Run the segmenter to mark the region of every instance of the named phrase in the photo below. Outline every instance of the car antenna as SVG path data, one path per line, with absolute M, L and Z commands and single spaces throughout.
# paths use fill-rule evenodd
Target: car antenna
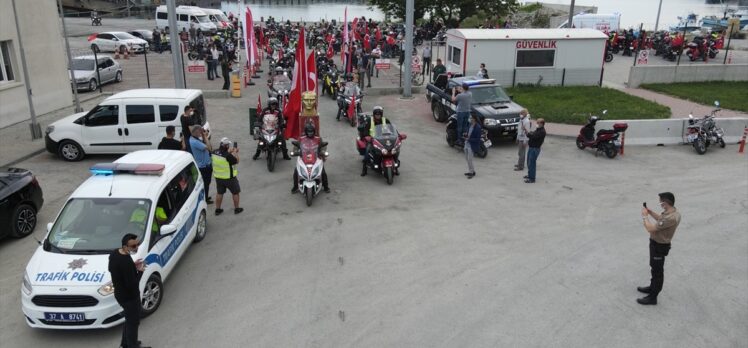
M 110 197 L 112 196 L 112 192 L 114 179 L 115 175 L 112 174 L 111 177 L 112 175 L 112 181 L 111 179 L 110 187 L 108 195 Z

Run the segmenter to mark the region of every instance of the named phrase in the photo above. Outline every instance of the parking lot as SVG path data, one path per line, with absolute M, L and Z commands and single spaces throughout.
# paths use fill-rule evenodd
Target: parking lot
M 408 136 L 403 145 L 401 174 L 390 187 L 376 172 L 360 178 L 361 163 L 354 144 L 355 128 L 334 120 L 336 105 L 327 96 L 320 99 L 321 135 L 329 142 L 327 168 L 332 192 L 318 197 L 309 208 L 300 196 L 290 194 L 293 161 L 279 161 L 274 173 L 268 173 L 264 160 L 251 161 L 256 145 L 249 135 L 248 111 L 266 91 L 259 85 L 242 90 L 242 98 L 207 98 L 206 105 L 215 143 L 224 136 L 238 142 L 242 160 L 238 168 L 244 214 L 214 216 L 209 205 L 207 238 L 191 247 L 165 284 L 164 301 L 157 312 L 140 323 L 140 340 L 155 347 L 623 347 L 748 347 L 748 234 L 748 162 L 733 143 L 724 148 L 711 148 L 701 157 L 690 146 L 626 147 L 624 155 L 612 160 L 576 149 L 573 138 L 547 137 L 539 159 L 537 184 L 523 184 L 523 173 L 512 170 L 517 150 L 510 140 L 496 141 L 485 159 L 475 159 L 477 176 L 467 181 L 464 154 L 446 146 L 444 125 L 434 122 L 422 95 L 408 101 L 392 96 L 365 96 L 364 110 L 383 105 L 386 117 Z M 114 161 L 118 156 L 93 156 L 69 164 L 44 151 L 14 165 L 35 172 L 46 197 L 34 235 L 22 240 L 0 240 L 0 342 L 2 347 L 117 347 L 122 327 L 87 331 L 55 331 L 28 328 L 21 310 L 20 289 L 25 266 L 45 232 L 73 190 L 88 177 L 91 164 Z M 647 236 L 640 220 L 641 203 L 657 208 L 657 192 L 672 191 L 683 218 L 665 266 L 666 281 L 657 306 L 638 306 L 636 287 L 649 284 Z M 173 87 L 169 54 L 149 56 L 152 87 Z M 145 62 L 141 55 L 124 62 L 131 66 L 122 83 L 104 86 L 106 92 L 145 87 L 145 75 L 134 67 Z M 189 74 L 187 87 L 217 90 L 223 82 Z M 85 20 L 69 29 L 73 48 L 85 48 Z M 5 138 L 0 154 L 11 156 L 25 149 Z M 132 28 L 131 24 L 105 19 L 105 29 Z M 64 114 L 42 117 L 43 126 Z M 87 110 L 94 100 L 84 103 Z
M 612 160 L 576 149 L 572 139 L 548 137 L 540 158 L 537 184 L 522 184 L 522 174 L 511 170 L 517 154 L 509 140 L 490 148 L 488 158 L 476 161 L 477 178 L 467 181 L 463 154 L 446 146 L 443 125 L 434 122 L 422 97 L 407 101 L 393 96 L 365 98 L 364 109 L 382 105 L 388 118 L 409 135 L 403 147 L 401 174 L 391 187 L 376 173 L 360 178 L 360 161 L 354 146 L 355 128 L 334 121 L 335 103 L 323 97 L 320 108 L 322 136 L 330 142 L 327 168 L 333 192 L 317 198 L 309 209 L 299 195 L 290 195 L 292 163 L 283 161 L 269 174 L 263 161 L 250 161 L 255 145 L 248 135 L 247 108 L 257 100 L 256 89 L 239 99 L 207 99 L 214 139 L 226 136 L 239 142 L 243 160 L 239 166 L 244 214 L 215 216 L 209 211 L 208 235 L 202 243 L 193 245 L 165 285 L 165 298 L 158 312 L 141 322 L 140 339 L 153 347 L 330 346 L 396 347 L 603 346 L 740 347 L 748 343 L 745 325 L 748 320 L 748 236 L 743 232 L 748 221 L 748 163 L 733 144 L 700 157 L 688 146 L 628 147 L 624 156 Z M 51 331 L 28 328 L 20 308 L 20 287 L 23 269 L 44 233 L 44 225 L 53 219 L 70 193 L 87 177 L 92 163 L 113 161 L 117 156 L 93 156 L 76 163 L 66 163 L 44 152 L 16 165 L 37 173 L 46 198 L 33 238 L 0 241 L 0 253 L 4 266 L 0 272 L 0 340 L 4 347 L 56 346 L 61 347 L 117 346 L 121 328 L 90 331 Z M 657 192 L 674 191 L 683 219 L 667 261 L 665 288 L 656 307 L 636 305 L 636 286 L 645 285 L 649 278 L 647 239 L 638 214 L 643 200 L 656 208 Z

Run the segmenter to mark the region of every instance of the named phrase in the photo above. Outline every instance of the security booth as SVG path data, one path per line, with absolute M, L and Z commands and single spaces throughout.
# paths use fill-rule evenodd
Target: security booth
M 478 74 L 481 63 L 485 63 L 489 78 L 494 79 L 503 86 L 514 86 L 520 84 L 551 85 L 601 85 L 607 36 L 599 30 L 591 29 L 452 29 L 447 31 L 446 56 L 445 66 L 448 72 L 473 76 Z

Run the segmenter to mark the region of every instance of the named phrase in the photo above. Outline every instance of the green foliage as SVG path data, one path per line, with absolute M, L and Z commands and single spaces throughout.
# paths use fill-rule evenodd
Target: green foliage
M 479 14 L 482 10 L 487 17 L 497 19 L 514 12 L 519 6 L 517 0 L 506 0 L 502 1 L 490 0 L 415 0 L 414 13 L 414 18 L 423 18 L 425 13 L 430 13 L 434 18 L 443 20 L 446 23 L 457 24 L 470 17 Z M 370 6 L 376 7 L 389 16 L 400 18 L 405 18 L 405 1 L 399 0 L 368 0 Z
M 641 88 L 648 89 L 653 91 L 671 95 L 705 105 L 712 105 L 715 100 L 720 101 L 721 106 L 727 109 L 737 110 L 745 112 L 748 112 L 748 81 L 711 81 L 709 82 L 677 83 L 669 84 L 654 84 L 642 85 Z
M 517 11 L 529 13 L 534 12 L 539 10 L 543 7 L 542 4 L 535 2 L 537 3 L 527 3 L 524 5 L 519 7 Z
M 609 110 L 604 119 L 665 119 L 671 116 L 671 108 L 613 89 L 590 86 L 553 87 L 549 86 L 538 87 L 524 85 L 520 87 L 509 88 L 508 93 L 514 97 L 514 101 L 527 108 L 532 115 L 534 119 L 543 118 L 548 122 L 581 125 L 585 123 L 590 114 L 601 115 L 603 109 Z

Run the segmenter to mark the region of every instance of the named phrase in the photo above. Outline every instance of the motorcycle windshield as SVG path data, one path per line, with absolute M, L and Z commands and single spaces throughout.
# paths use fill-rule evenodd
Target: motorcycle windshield
M 278 116 L 274 114 L 265 114 L 263 117 L 263 129 L 268 131 L 270 130 L 275 131 L 278 127 Z
M 286 91 L 290 90 L 291 85 L 291 81 L 289 77 L 285 75 L 277 75 L 273 77 L 273 81 L 272 85 L 274 90 L 277 91 Z
M 398 132 L 392 124 L 387 124 L 383 125 L 375 125 L 375 139 L 383 145 L 389 147 L 393 146 L 396 142 L 398 137 Z
M 345 87 L 345 95 L 348 97 L 352 97 L 354 94 L 354 92 L 357 88 L 357 84 L 354 82 L 346 82 Z
M 319 141 L 316 139 L 310 139 L 304 136 L 300 142 L 301 157 L 304 163 L 307 164 L 314 164 L 316 161 L 319 148 Z

